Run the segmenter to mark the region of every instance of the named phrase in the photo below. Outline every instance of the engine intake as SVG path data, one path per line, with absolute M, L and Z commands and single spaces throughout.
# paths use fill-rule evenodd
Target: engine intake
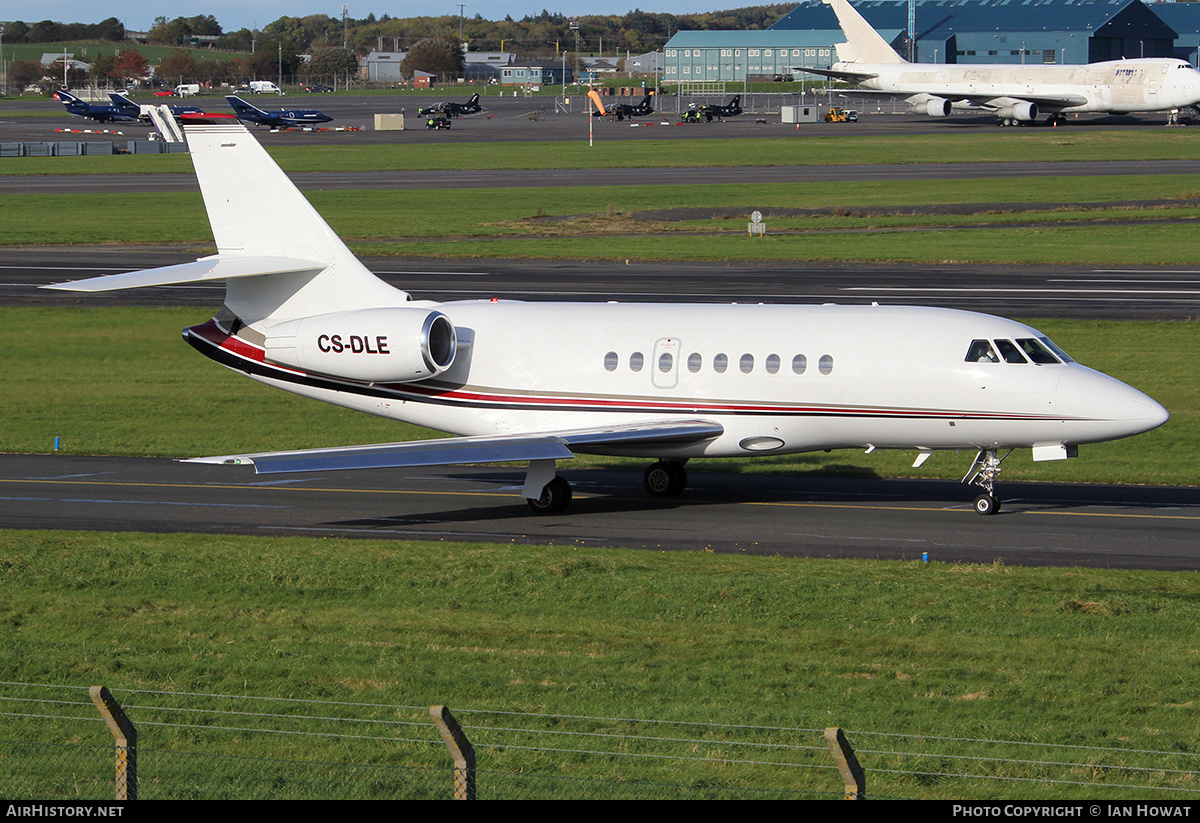
M 950 115 L 952 110 L 952 102 L 947 99 L 935 97 L 923 104 L 919 108 L 919 112 L 935 117 L 945 117 Z
M 438 311 L 413 308 L 376 308 L 314 316 L 285 322 L 269 327 L 265 333 L 266 358 L 272 362 L 306 371 L 366 382 L 411 382 L 437 376 L 452 366 L 457 348 L 457 332 L 448 317 Z

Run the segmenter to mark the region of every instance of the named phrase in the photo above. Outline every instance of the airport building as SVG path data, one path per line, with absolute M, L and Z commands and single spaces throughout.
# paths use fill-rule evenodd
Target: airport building
M 901 55 L 920 63 L 1055 63 L 1078 64 L 1126 58 L 1179 56 L 1195 62 L 1200 28 L 1200 3 L 1146 3 L 1141 0 L 916 0 L 913 24 L 914 36 L 910 45 L 908 0 L 858 0 L 852 5 Z M 794 68 L 827 67 L 837 59 L 833 46 L 846 40 L 831 9 L 820 0 L 805 0 L 766 31 L 680 31 L 664 47 L 664 82 L 672 83 L 740 82 L 791 78 Z

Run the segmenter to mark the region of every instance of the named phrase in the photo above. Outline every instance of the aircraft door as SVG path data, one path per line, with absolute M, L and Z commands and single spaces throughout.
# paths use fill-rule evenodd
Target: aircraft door
M 657 388 L 664 389 L 673 389 L 677 386 L 680 363 L 681 349 L 678 338 L 660 338 L 655 344 L 653 352 L 653 358 L 650 364 L 653 385 Z

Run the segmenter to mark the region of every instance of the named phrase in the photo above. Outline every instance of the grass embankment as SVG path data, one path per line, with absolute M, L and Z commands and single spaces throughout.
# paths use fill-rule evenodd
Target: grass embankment
M 7 531 L 0 556 L 5 595 L 0 604 L 0 678 L 7 682 L 103 684 L 113 688 L 331 700 L 616 718 L 627 717 L 807 729 L 837 725 L 864 732 L 1081 744 L 1116 749 L 1191 752 L 1197 726 L 1193 693 L 1200 587 L 1196 575 L 759 557 L 530 546 Z M 932 761 L 873 752 L 862 756 L 874 796 L 1064 798 L 1105 794 L 1105 784 L 1153 783 L 1195 791 L 1194 760 L 1085 753 L 1059 757 L 1088 763 L 1070 774 L 1076 785 L 1036 782 L 1046 772 L 1019 756 L 977 767 L 938 755 Z M 615 778 L 671 784 L 753 785 L 764 769 L 734 764 L 554 754 L 527 747 L 559 748 L 556 739 L 522 737 L 517 747 L 485 746 L 479 765 L 490 771 Z M 303 752 L 289 736 L 209 733 L 150 724 L 139 741 L 148 750 L 205 752 L 218 745 L 240 757 L 361 762 L 362 743 L 332 740 L 307 743 Z M 789 789 L 836 792 L 836 776 L 797 768 L 787 774 Z M 46 739 L 47 719 L 6 719 L 9 738 Z M 106 744 L 103 726 L 76 723 L 64 729 L 76 742 Z M 1117 768 L 1144 760 L 1155 768 L 1191 771 L 1150 777 Z M 991 782 L 932 779 L 929 773 L 981 771 Z M 240 716 L 217 724 L 253 728 L 278 722 Z M 911 750 L 911 743 L 866 744 L 859 748 Z M 1139 792 L 1121 787 L 1106 794 L 1125 797 Z
M 206 310 L 129 308 L 59 309 L 0 307 L 0 338 L 7 358 L 5 399 L 0 402 L 0 453 L 50 452 L 57 435 L 66 453 L 144 455 L 177 457 L 393 441 L 433 436 L 432 432 L 304 399 L 256 383 L 206 361 L 178 338 L 181 328 L 208 319 Z M 1032 464 L 1027 452 L 1015 453 L 1005 463 L 1005 479 L 1192 485 L 1196 482 L 1195 467 L 1200 461 L 1200 394 L 1192 360 L 1179 354 L 1195 348 L 1195 326 L 1189 323 L 1046 320 L 1033 322 L 1081 362 L 1131 383 L 1163 403 L 1173 415 L 1167 426 L 1132 439 L 1083 447 L 1079 460 Z M 909 466 L 916 453 L 888 452 L 865 455 L 853 451 L 734 461 L 694 461 L 697 470 L 749 471 L 863 471 L 884 475 L 959 478 L 971 455 L 943 456 L 930 460 L 918 471 Z M 618 465 L 619 459 L 580 456 L 572 466 Z
M 1200 192 L 1200 175 L 962 180 L 949 187 L 942 181 L 787 184 L 734 184 L 486 189 L 445 189 L 433 197 L 421 190 L 390 190 L 383 209 L 380 198 L 349 191 L 313 191 L 307 197 L 358 254 L 408 256 L 570 258 L 628 260 L 837 260 L 1161 265 L 1193 263 L 1200 236 L 1200 208 L 1190 207 L 1073 209 L 1071 205 L 1163 199 L 1192 199 Z M 70 225 L 70 240 L 78 244 L 192 244 L 206 251 L 213 241 L 199 193 L 12 194 L 0 205 L 5 245 L 36 245 L 63 242 L 62 232 L 47 231 L 46 225 Z M 767 237 L 747 238 L 744 218 L 636 219 L 637 213 L 706 203 L 767 213 Z M 1037 211 L 988 210 L 972 215 L 935 214 L 937 205 L 1047 203 Z M 823 209 L 834 213 L 815 216 L 772 216 L 771 209 Z M 120 231 L 96 214 L 122 213 Z M 864 214 L 856 209 L 884 209 L 884 214 Z

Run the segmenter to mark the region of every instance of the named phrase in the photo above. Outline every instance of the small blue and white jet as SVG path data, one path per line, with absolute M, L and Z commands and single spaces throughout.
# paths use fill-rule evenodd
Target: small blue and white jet
M 225 305 L 212 320 L 183 330 L 186 342 L 214 361 L 257 381 L 314 399 L 459 435 L 443 439 L 199 458 L 203 462 L 252 465 L 260 473 L 529 461 L 521 496 L 539 513 L 561 512 L 571 500 L 571 489 L 556 464 L 579 453 L 649 457 L 643 483 L 651 495 L 678 495 L 686 485 L 685 463 L 692 457 L 747 457 L 849 448 L 916 450 L 918 466 L 936 450 L 970 450 L 978 456 L 966 478 L 983 489 L 973 504 L 980 514 L 994 514 L 1001 504 L 993 489 L 1004 450 L 1031 449 L 1035 461 L 1076 457 L 1078 445 L 1122 438 L 1157 428 L 1169 419 L 1165 408 L 1135 388 L 1077 363 L 1039 331 L 1018 322 L 978 313 L 936 308 L 870 305 L 664 304 L 466 300 L 441 303 L 417 298 L 380 280 L 356 258 L 240 122 L 212 123 L 183 126 L 219 252 L 191 263 L 54 285 L 49 288 L 85 292 L 225 280 Z
M 246 102 L 239 97 L 230 95 L 225 98 L 233 108 L 238 119 L 255 124 L 274 128 L 301 127 L 308 125 L 315 125 L 332 121 L 332 117 L 317 110 L 290 110 L 264 111 Z
M 67 112 L 73 115 L 84 117 L 101 123 L 118 122 L 130 122 L 139 120 L 141 113 L 140 106 L 122 95 L 110 94 L 111 104 L 97 104 L 89 103 L 64 90 L 58 90 L 54 94 L 57 99 L 63 103 Z

